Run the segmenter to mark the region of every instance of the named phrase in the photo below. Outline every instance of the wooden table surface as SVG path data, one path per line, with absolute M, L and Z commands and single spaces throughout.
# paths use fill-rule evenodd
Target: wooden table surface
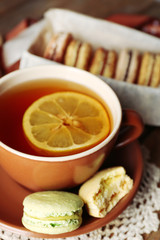
M 62 8 L 74 10 L 74 11 L 87 14 L 94 17 L 105 18 L 111 15 L 111 14 L 122 13 L 143 14 L 155 17 L 160 17 L 160 1 L 144 0 L 115 0 L 117 1 L 109 0 L 100 0 L 96 1 L 92 0 L 11 0 L 0 0 L 0 34 L 4 35 L 17 24 L 22 20 L 28 17 L 36 19 L 42 17 L 44 12 L 49 8 Z M 154 161 L 156 165 L 160 167 L 160 127 L 146 126 L 144 132 L 139 141 L 144 144 L 150 151 L 151 155 L 151 161 Z M 159 231 L 148 234 L 144 234 L 143 237 L 146 240 L 160 240 L 160 227 Z M 160 211 L 159 213 L 159 219 L 160 217 Z

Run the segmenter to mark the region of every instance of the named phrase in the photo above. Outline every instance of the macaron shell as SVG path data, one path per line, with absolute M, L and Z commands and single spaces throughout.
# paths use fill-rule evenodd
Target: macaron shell
M 83 202 L 79 196 L 75 194 L 61 191 L 45 191 L 41 192 L 36 192 L 27 196 L 24 200 L 23 202 L 24 208 L 24 212 L 25 212 L 30 216 L 38 218 L 42 218 L 54 216 L 54 217 L 61 216 L 69 215 L 73 215 L 75 211 L 77 211 L 81 210 L 83 206 Z
M 69 33 L 60 33 L 59 36 L 56 41 L 57 43 L 56 49 L 53 60 L 57 62 L 63 63 L 61 62 L 63 62 L 63 58 L 67 47 L 72 38 L 72 35 Z
M 81 44 L 78 54 L 78 57 L 76 63 L 76 67 L 84 70 L 87 70 L 89 63 L 90 58 L 92 53 L 92 48 L 90 44 L 85 42 Z
M 140 55 L 138 51 L 137 50 L 133 50 L 132 52 L 131 50 L 131 56 L 130 65 L 128 70 L 128 74 L 126 80 L 127 82 L 131 83 L 135 83 L 136 80 L 139 67 Z
M 83 200 L 86 206 L 87 212 L 88 210 L 89 215 L 96 217 L 104 217 L 119 201 L 122 198 L 129 192 L 133 185 L 133 181 L 130 177 L 126 175 L 125 170 L 123 167 L 113 167 L 115 168 L 111 168 L 104 170 L 103 170 L 98 173 L 89 180 L 82 185 L 79 191 L 79 194 Z
M 79 194 L 82 198 L 83 200 L 84 196 L 88 199 L 92 198 L 97 190 L 98 190 L 101 180 L 105 175 L 105 179 L 106 178 L 110 177 L 113 178 L 117 175 L 124 175 L 125 173 L 125 169 L 121 167 L 112 167 L 114 168 L 109 168 L 101 171 L 96 174 L 91 178 L 87 181 L 80 187 Z M 89 195 L 88 193 L 89 190 Z
M 78 52 L 80 48 L 81 42 L 78 40 L 73 39 L 69 44 L 66 50 L 66 52 L 64 58 L 64 64 L 69 66 L 73 66 L 73 68 L 76 64 L 77 59 L 78 55 Z
M 95 52 L 93 57 L 91 63 L 89 70 L 92 73 L 96 75 L 101 75 L 101 74 L 104 64 L 106 56 L 106 51 L 102 48 L 98 48 Z
M 114 77 L 115 69 L 116 69 L 117 53 L 115 51 L 111 50 L 109 52 L 108 50 L 106 62 L 104 68 L 103 73 L 102 75 L 106 77 L 110 78 Z
M 55 34 L 51 39 L 46 47 L 45 51 L 44 52 L 44 56 L 43 54 L 44 58 L 46 58 L 52 60 L 56 47 L 56 41 L 58 37 L 58 34 Z
M 150 83 L 151 88 L 152 87 L 158 87 L 160 84 L 160 54 L 156 54 L 155 57 L 154 64 L 153 68 L 152 75 Z
M 121 50 L 119 54 L 117 65 L 116 69 L 115 78 L 116 80 L 123 81 L 125 80 L 126 73 L 128 68 L 129 63 L 130 55 L 128 50 L 124 49 L 125 50 Z
M 146 52 L 145 52 L 142 57 L 140 68 L 140 70 L 137 83 L 140 85 L 143 85 L 148 86 L 152 75 L 152 71 L 154 62 L 154 55 L 152 53 Z
M 62 63 L 63 62 L 63 58 L 65 53 L 65 51 L 68 45 L 72 38 L 72 35 L 69 33 L 58 33 L 53 36 L 47 46 L 44 53 L 44 57 L 51 60 Z
M 53 225 L 55 224 L 49 223 L 51 224 L 46 224 L 45 221 L 38 222 L 40 223 L 38 224 L 29 224 L 25 222 L 25 218 L 22 218 L 22 222 L 25 227 L 30 230 L 36 232 L 46 234 L 59 234 L 73 231 L 80 227 L 80 226 L 82 222 L 82 218 L 79 219 L 76 224 L 73 224 L 69 223 L 69 222 L 64 225 L 58 226 Z

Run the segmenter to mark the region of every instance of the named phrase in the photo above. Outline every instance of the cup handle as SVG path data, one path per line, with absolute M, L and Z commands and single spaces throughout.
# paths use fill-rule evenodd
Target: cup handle
M 144 125 L 142 119 L 138 113 L 133 110 L 127 109 L 123 109 L 122 112 L 122 121 L 120 130 L 115 147 L 116 148 L 122 147 L 125 146 L 130 143 L 137 139 L 142 133 L 144 129 Z

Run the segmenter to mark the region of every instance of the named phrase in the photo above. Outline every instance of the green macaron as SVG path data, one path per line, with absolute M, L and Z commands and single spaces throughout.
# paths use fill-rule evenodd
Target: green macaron
M 43 191 L 39 192 L 33 193 L 25 197 L 23 204 L 24 207 L 23 212 L 22 222 L 25 227 L 30 230 L 35 232 L 47 234 L 59 234 L 72 231 L 80 227 L 82 220 L 82 208 L 84 204 L 81 198 L 77 195 L 69 192 L 59 191 Z

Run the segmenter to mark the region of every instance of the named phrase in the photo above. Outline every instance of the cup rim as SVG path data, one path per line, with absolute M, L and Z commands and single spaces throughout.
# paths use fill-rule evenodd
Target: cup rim
M 119 108 L 119 118 L 111 133 L 101 142 L 95 146 L 89 149 L 82 152 L 71 155 L 65 156 L 38 156 L 25 153 L 15 149 L 11 147 L 4 143 L 0 140 L 0 146 L 11 153 L 12 153 L 20 157 L 29 159 L 35 161 L 54 162 L 58 162 L 69 161 L 85 157 L 92 154 L 101 149 L 108 143 L 112 140 L 117 133 L 120 127 L 122 119 L 122 110 L 120 102 L 116 94 L 112 88 L 105 82 L 99 77 L 88 72 L 84 70 L 78 69 L 74 67 L 67 66 L 61 65 L 55 65 L 49 64 L 51 65 L 44 65 L 31 67 L 23 69 L 19 69 L 7 74 L 1 78 L 1 84 L 6 81 L 10 79 L 10 77 L 14 77 L 18 74 L 26 73 L 27 72 L 37 70 L 48 69 L 46 68 L 68 69 L 68 71 L 75 71 L 78 73 L 82 73 L 91 77 L 101 82 L 104 86 L 106 88 L 110 91 L 116 100 L 117 104 Z

